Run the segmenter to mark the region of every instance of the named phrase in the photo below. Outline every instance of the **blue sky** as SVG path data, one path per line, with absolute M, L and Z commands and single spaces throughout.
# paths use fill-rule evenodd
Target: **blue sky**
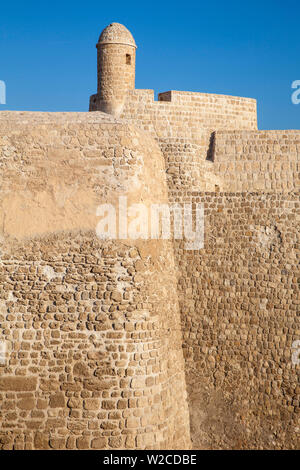
M 258 102 L 259 129 L 300 129 L 300 105 L 293 105 L 291 99 L 293 80 L 300 80 L 300 4 L 298 0 L 194 1 L 179 2 L 173 1 L 93 1 L 28 1 L 0 2 L 0 79 L 5 81 L 7 89 L 7 105 L 0 105 L 0 109 L 48 111 L 87 111 L 89 95 L 96 92 L 96 43 L 101 30 L 111 22 L 121 22 L 130 29 L 138 45 L 137 58 L 136 88 L 149 88 L 159 92 L 170 90 L 179 90 L 226 94 L 256 98 Z

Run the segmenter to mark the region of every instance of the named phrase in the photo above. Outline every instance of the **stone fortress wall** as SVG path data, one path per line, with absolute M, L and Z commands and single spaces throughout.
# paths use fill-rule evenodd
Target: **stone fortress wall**
M 160 93 L 156 102 L 153 90 L 135 90 L 128 54 L 135 53 L 135 41 L 124 26 L 113 23 L 105 29 L 98 41 L 98 72 L 103 61 L 107 74 L 103 84 L 108 102 L 99 91 L 90 98 L 90 113 L 0 113 L 0 139 L 2 182 L 1 212 L 2 242 L 1 275 L 1 328 L 11 348 L 8 365 L 0 366 L 1 422 L 0 442 L 3 448 L 106 448 L 110 449 L 145 448 L 277 449 L 299 448 L 300 410 L 299 366 L 291 363 L 292 345 L 299 338 L 299 247 L 299 171 L 300 131 L 257 131 L 256 100 L 246 98 L 175 91 Z M 125 195 L 133 202 L 203 203 L 205 219 L 205 237 L 203 250 L 184 250 L 184 241 L 142 240 L 99 241 L 95 235 L 96 207 L 102 201 L 116 203 L 118 195 Z M 126 92 L 117 83 L 123 73 Z
M 191 436 L 194 448 L 203 449 L 294 449 L 299 448 L 299 376 L 300 366 L 292 363 L 293 342 L 299 339 L 299 266 L 300 246 L 299 227 L 300 192 L 267 192 L 263 191 L 227 192 L 177 192 L 175 201 L 200 203 L 204 204 L 205 222 L 204 249 L 188 252 L 181 241 L 175 241 L 175 257 L 179 272 L 178 281 L 178 294 L 180 305 L 186 378 L 190 411 Z
M 215 135 L 214 150 L 213 156 L 215 169 L 215 173 L 221 175 L 224 181 L 223 189 L 227 191 L 272 191 L 284 192 L 298 190 L 300 186 L 300 131 L 229 131 L 217 131 Z
M 154 90 L 135 90 L 128 92 L 121 117 L 131 122 L 138 122 L 139 127 L 149 132 L 158 141 L 166 159 L 166 169 L 171 185 L 179 179 L 190 187 L 205 190 L 241 191 L 248 190 L 292 190 L 299 187 L 300 131 L 257 131 L 256 100 L 222 95 L 216 95 L 188 92 L 172 91 L 159 94 L 158 101 L 154 101 Z
M 151 137 L 129 124 L 123 124 L 103 113 L 3 113 L 0 118 L 1 210 L 0 316 L 1 340 L 7 347 L 7 357 L 0 367 L 0 444 L 3 449 L 55 449 L 190 448 L 189 423 L 173 248 L 170 240 L 99 240 L 96 235 L 96 209 L 100 203 L 117 203 L 119 196 L 126 195 L 129 201 L 150 203 L 154 194 L 167 203 L 167 188 L 162 154 Z
M 256 100 L 248 98 L 192 92 L 174 91 L 170 91 L 158 94 L 158 101 L 154 100 L 154 90 L 129 90 L 126 97 L 123 108 L 121 112 L 121 116 L 129 120 L 139 121 L 141 126 L 146 130 L 159 138 L 189 138 L 189 142 L 201 140 L 199 133 L 204 129 L 221 129 L 225 128 L 232 129 L 257 129 L 257 119 Z
M 189 252 L 184 249 L 184 242 L 175 242 L 174 250 L 178 273 L 178 294 L 180 305 L 192 441 L 195 448 L 296 448 L 299 442 L 299 366 L 291 365 L 291 349 L 293 342 L 299 338 L 299 211 L 300 131 L 257 131 L 256 100 L 246 98 L 177 91 L 161 92 L 155 102 L 153 90 L 135 90 L 129 89 L 120 116 L 151 134 L 158 143 L 164 156 L 170 202 L 183 203 L 203 203 L 205 212 L 205 249 Z

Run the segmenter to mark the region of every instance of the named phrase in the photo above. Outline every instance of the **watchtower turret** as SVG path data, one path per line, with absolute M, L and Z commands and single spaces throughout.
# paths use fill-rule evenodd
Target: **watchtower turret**
M 97 44 L 97 70 L 98 82 L 97 95 L 91 96 L 90 110 L 99 110 L 117 116 L 121 113 L 127 91 L 135 88 L 135 63 L 136 45 L 133 36 L 126 27 L 118 23 L 112 23 L 102 31 Z

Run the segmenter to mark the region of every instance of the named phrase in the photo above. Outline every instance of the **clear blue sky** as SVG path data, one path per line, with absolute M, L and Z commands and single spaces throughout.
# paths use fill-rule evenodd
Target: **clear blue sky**
M 0 105 L 0 110 L 87 111 L 89 95 L 96 92 L 96 43 L 101 30 L 111 22 L 121 22 L 130 29 L 138 45 L 137 58 L 136 88 L 153 88 L 156 93 L 172 89 L 236 95 L 256 98 L 258 102 L 259 129 L 300 129 L 300 105 L 293 105 L 291 101 L 291 82 L 300 79 L 300 0 L 192 1 L 178 2 L 170 0 L 145 2 L 141 1 L 71 1 L 67 0 L 37 1 L 1 1 L 0 10 L 0 79 L 7 83 L 7 105 Z

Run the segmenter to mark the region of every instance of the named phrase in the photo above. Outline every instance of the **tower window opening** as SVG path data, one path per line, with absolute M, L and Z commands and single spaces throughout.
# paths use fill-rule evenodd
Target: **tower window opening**
M 126 63 L 127 65 L 131 65 L 131 55 L 130 54 L 126 54 Z

